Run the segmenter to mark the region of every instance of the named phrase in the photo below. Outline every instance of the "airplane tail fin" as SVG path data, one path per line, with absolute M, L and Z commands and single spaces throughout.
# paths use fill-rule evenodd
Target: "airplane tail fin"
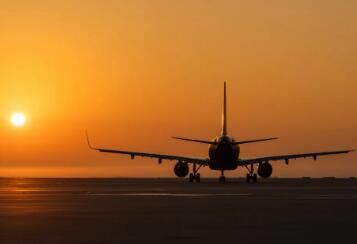
M 222 122 L 222 134 L 221 132 L 222 136 L 228 135 L 227 134 L 227 111 L 226 96 L 227 98 L 226 89 L 226 80 L 224 83 L 224 98 L 223 105 Z

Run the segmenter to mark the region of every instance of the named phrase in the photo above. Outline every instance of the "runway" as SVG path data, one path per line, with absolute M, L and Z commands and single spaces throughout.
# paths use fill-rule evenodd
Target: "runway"
M 355 228 L 357 217 L 357 179 L 275 179 L 263 180 L 256 184 L 247 184 L 243 180 L 232 180 L 224 184 L 218 183 L 216 179 L 203 179 L 201 183 L 189 183 L 185 180 L 169 179 L 16 179 L 2 178 L 0 182 L 0 243 L 175 243 L 223 243 L 227 242 L 246 243 L 300 243 L 304 242 L 331 243 L 355 240 Z

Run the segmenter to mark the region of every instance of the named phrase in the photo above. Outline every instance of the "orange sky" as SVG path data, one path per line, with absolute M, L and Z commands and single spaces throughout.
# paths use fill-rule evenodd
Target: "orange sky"
M 173 176 L 174 161 L 158 166 L 156 160 L 144 159 L 130 160 L 126 156 L 101 154 L 87 149 L 83 130 L 88 129 L 95 145 L 131 150 L 206 157 L 207 151 L 206 145 L 171 140 L 172 135 L 206 139 L 211 139 L 220 133 L 220 127 L 223 80 L 228 80 L 229 111 L 229 133 L 237 139 L 252 139 L 277 135 L 281 140 L 242 146 L 242 157 L 341 149 L 357 149 L 357 31 L 357 1 L 316 1 L 274 1 L 172 1 L 110 1 L 89 0 L 39 1 L 0 0 L 0 176 Z M 324 157 L 316 162 L 309 159 L 293 161 L 287 166 L 280 162 L 274 163 L 274 176 L 286 177 L 299 176 L 357 176 L 357 153 L 348 155 Z M 9 122 L 9 115 L 22 110 L 28 117 L 28 122 L 24 128 L 14 128 Z M 202 176 L 215 176 L 219 173 L 204 169 Z M 243 176 L 245 169 L 227 174 L 231 176 Z

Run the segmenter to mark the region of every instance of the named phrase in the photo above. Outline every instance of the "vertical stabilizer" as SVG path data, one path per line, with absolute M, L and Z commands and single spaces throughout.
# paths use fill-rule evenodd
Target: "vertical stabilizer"
M 224 98 L 223 105 L 222 122 L 222 135 L 227 135 L 227 112 L 226 95 L 226 80 L 224 83 Z

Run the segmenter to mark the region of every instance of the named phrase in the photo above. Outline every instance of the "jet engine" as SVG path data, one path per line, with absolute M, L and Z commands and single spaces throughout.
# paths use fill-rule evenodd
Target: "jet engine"
M 258 172 L 257 170 L 259 176 L 263 178 L 267 178 L 271 176 L 273 169 L 271 164 L 267 162 L 263 163 L 260 163 L 258 168 Z
M 186 177 L 187 176 L 189 172 L 189 168 L 187 164 L 179 161 L 175 166 L 174 168 L 174 172 L 176 176 L 182 178 L 182 177 Z

